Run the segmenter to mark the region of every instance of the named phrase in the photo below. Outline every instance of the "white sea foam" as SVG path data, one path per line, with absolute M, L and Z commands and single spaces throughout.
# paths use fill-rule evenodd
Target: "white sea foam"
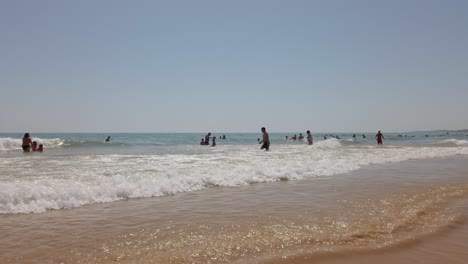
M 341 147 L 341 144 L 339 139 L 334 138 L 330 138 L 325 140 L 316 142 L 314 146 L 323 149 L 335 149 Z
M 22 141 L 22 139 L 5 137 L 6 138 L 0 138 L 0 151 L 19 150 L 21 149 Z M 63 145 L 63 141 L 62 140 L 58 138 L 54 139 L 43 139 L 35 137 L 32 137 L 32 141 L 37 141 L 39 145 L 40 144 L 43 144 L 45 148 L 52 148 L 57 147 Z
M 343 146 L 336 138 L 318 142 L 312 146 L 302 145 L 277 145 L 268 152 L 259 151 L 258 146 L 220 146 L 207 153 L 198 154 L 150 155 L 88 155 L 65 157 L 50 157 L 33 155 L 26 157 L 0 159 L 0 213 L 6 214 L 15 213 L 37 213 L 52 209 L 71 208 L 88 204 L 108 202 L 129 198 L 155 197 L 193 191 L 216 186 L 238 186 L 261 182 L 269 182 L 287 179 L 292 180 L 337 175 L 355 170 L 371 164 L 382 164 L 407 160 L 463 155 L 468 155 L 468 147 L 401 147 L 379 146 Z
M 0 138 L 0 151 L 10 150 L 21 149 L 21 139 L 5 138 Z
M 447 140 L 444 140 L 438 143 L 445 144 L 452 144 L 458 146 L 468 146 L 468 141 L 466 140 L 449 139 L 445 139 Z

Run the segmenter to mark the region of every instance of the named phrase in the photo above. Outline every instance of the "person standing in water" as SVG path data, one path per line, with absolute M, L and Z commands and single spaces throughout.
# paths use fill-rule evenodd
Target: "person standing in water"
M 310 130 L 307 130 L 307 143 L 308 145 L 312 145 L 313 143 L 313 138 L 311 134 Z
M 216 137 L 213 137 L 212 139 L 212 143 L 211 147 L 215 147 L 216 145 Z
M 204 143 L 205 141 L 205 145 L 209 145 L 209 144 L 211 133 L 210 132 L 205 136 L 205 140 Z
M 382 145 L 383 143 L 384 136 L 383 135 L 380 130 L 379 132 L 378 130 L 378 132 L 375 137 L 377 139 L 377 143 L 378 145 Z
M 30 135 L 29 133 L 25 133 L 23 138 L 22 139 L 22 148 L 24 152 L 30 152 L 31 150 L 32 141 L 30 137 Z
M 262 126 L 261 131 L 263 134 L 263 140 L 258 143 L 260 144 L 264 143 L 263 144 L 261 147 L 261 149 L 266 149 L 264 150 L 269 151 L 270 142 L 269 140 L 269 136 L 267 132 L 266 133 L 266 129 L 267 128 L 263 127 Z
M 106 142 L 110 142 L 111 135 L 110 137 L 109 135 L 105 141 Z

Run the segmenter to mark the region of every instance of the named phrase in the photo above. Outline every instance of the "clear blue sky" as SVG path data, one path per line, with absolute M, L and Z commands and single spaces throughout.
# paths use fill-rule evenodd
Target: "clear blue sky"
M 96 1 L 30 1 L 1 1 L 0 10 L 0 132 L 257 132 L 262 125 L 272 132 L 303 131 L 309 129 L 315 132 L 400 131 L 468 128 L 468 1 L 393 0 L 343 1 L 259 1 L 253 0 L 237 1 L 122 1 L 118 0 Z

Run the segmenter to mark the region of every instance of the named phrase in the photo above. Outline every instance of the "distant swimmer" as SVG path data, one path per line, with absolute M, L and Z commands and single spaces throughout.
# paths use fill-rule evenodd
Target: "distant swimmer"
M 285 140 L 288 140 L 290 138 L 287 136 L 285 136 Z
M 304 138 L 304 136 L 302 134 L 301 132 L 298 138 L 298 140 L 303 140 Z
M 210 146 L 215 147 L 216 145 L 216 137 L 213 137 L 212 140 L 212 145 Z
M 365 134 L 362 134 L 362 138 L 366 139 L 364 138 L 366 138 Z
M 268 132 L 267 134 L 266 129 L 267 128 L 263 127 L 262 126 L 261 131 L 263 134 L 263 140 L 258 143 L 260 144 L 264 143 L 263 144 L 261 147 L 261 149 L 265 149 L 267 151 L 269 150 L 270 142 Z
M 200 142 L 200 145 L 205 145 L 204 139 L 202 138 Z
M 327 138 L 326 134 L 323 138 L 324 138 L 325 141 Z
M 109 135 L 105 141 L 106 142 L 110 142 L 111 135 L 110 137 Z
M 30 135 L 29 133 L 25 133 L 23 138 L 22 139 L 22 148 L 24 152 L 30 152 L 31 150 L 32 141 L 30 137 Z
M 356 138 L 356 135 L 354 133 L 352 137 L 355 141 Z
M 378 132 L 375 137 L 377 139 L 377 143 L 378 145 L 382 145 L 383 143 L 384 136 L 382 135 L 381 131 L 378 131 Z
M 309 129 L 306 133 L 307 133 L 307 143 L 308 145 L 312 145 L 313 143 L 313 138 Z
M 291 138 L 293 140 L 297 140 L 297 138 L 296 134 Z
M 222 139 L 225 140 L 226 138 L 226 137 L 223 133 Z

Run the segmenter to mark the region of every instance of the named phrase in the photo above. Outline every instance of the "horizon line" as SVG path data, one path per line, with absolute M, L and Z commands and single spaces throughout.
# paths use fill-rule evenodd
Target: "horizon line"
M 21 134 L 26 133 L 35 134 L 33 133 L 40 134 L 172 134 L 196 134 L 200 133 L 202 134 L 207 133 L 228 134 L 257 133 L 261 133 L 261 131 L 233 131 L 229 132 L 225 131 L 216 132 L 206 131 L 202 132 L 198 131 L 192 132 L 146 132 L 92 132 L 88 131 L 86 132 L 0 132 L 0 134 Z M 440 131 L 451 132 L 468 132 L 468 129 L 437 129 L 433 130 L 426 130 L 404 131 L 388 131 L 384 133 L 407 133 L 430 132 L 436 132 Z M 348 134 L 359 133 L 374 133 L 380 130 L 374 131 L 357 131 L 353 132 L 345 131 L 310 131 L 313 133 L 344 133 Z M 302 133 L 295 131 L 267 131 L 270 133 Z

